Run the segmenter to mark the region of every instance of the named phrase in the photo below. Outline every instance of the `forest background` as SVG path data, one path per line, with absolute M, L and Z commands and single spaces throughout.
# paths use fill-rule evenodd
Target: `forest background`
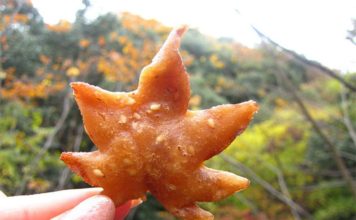
M 181 48 L 181 54 L 190 76 L 192 92 L 190 109 L 201 109 L 224 103 L 236 103 L 254 99 L 260 104 L 261 109 L 248 129 L 232 143 L 224 153 L 208 161 L 207 165 L 213 168 L 227 170 L 249 178 L 252 183 L 249 189 L 236 194 L 221 202 L 203 204 L 203 207 L 214 213 L 217 219 L 294 219 L 347 220 L 356 218 L 356 96 L 356 72 L 339 73 L 282 47 L 255 28 L 262 41 L 255 49 L 247 47 L 227 38 L 214 39 L 191 28 L 184 37 Z M 59 159 L 61 151 L 91 151 L 95 147 L 84 131 L 80 114 L 74 102 L 69 83 L 75 81 L 84 81 L 112 91 L 129 91 L 136 88 L 140 70 L 151 61 L 171 29 L 154 20 L 147 20 L 129 13 L 102 15 L 93 20 L 88 20 L 85 13 L 91 2 L 83 1 L 84 7 L 78 11 L 74 22 L 62 21 L 55 25 L 45 24 L 43 18 L 29 1 L 3 0 L 0 6 L 0 189 L 8 195 L 29 194 L 71 188 L 79 188 L 87 186 L 80 178 L 69 171 Z M 127 219 L 172 219 L 153 197 L 149 196 L 147 201 L 131 211 Z M 356 46 L 356 21 L 353 29 L 344 31 L 350 42 L 350 46 Z M 325 53 L 333 53 L 326 49 Z

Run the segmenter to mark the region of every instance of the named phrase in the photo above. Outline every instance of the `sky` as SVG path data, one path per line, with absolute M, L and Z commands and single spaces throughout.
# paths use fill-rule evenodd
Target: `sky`
M 126 11 L 136 14 L 148 19 L 155 19 L 169 26 L 178 26 L 182 24 L 187 24 L 192 28 L 196 28 L 206 34 L 216 37 L 230 37 L 243 44 L 250 47 L 257 45 L 260 41 L 248 24 L 252 24 L 281 45 L 333 69 L 339 70 L 343 72 L 356 71 L 356 46 L 346 39 L 347 30 L 352 28 L 351 19 L 356 19 L 356 0 L 229 0 L 181 0 L 177 1 L 159 0 L 91 0 L 92 6 L 88 14 L 92 18 L 108 12 L 119 13 Z M 77 10 L 83 7 L 80 0 L 32 0 L 33 3 L 47 23 L 56 23 L 61 19 L 73 21 Z M 235 12 L 237 8 L 243 16 Z

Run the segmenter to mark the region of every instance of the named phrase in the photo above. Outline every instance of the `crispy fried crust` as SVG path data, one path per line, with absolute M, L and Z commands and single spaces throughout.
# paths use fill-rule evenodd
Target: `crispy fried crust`
M 129 93 L 110 92 L 88 84 L 79 82 L 70 84 L 74 91 L 74 95 L 83 117 L 86 132 L 97 147 L 97 151 L 86 153 L 80 153 L 70 152 L 62 153 L 61 158 L 73 171 L 82 177 L 84 181 L 94 186 L 100 186 L 104 188 L 104 194 L 112 198 L 116 205 L 120 205 L 131 199 L 144 198 L 147 191 L 151 192 L 163 205 L 172 214 L 183 219 L 214 219 L 212 214 L 199 208 L 195 203 L 201 201 L 205 202 L 221 200 L 236 192 L 248 187 L 249 181 L 245 178 L 227 172 L 210 169 L 203 166 L 203 162 L 224 150 L 231 142 L 239 134 L 247 127 L 258 107 L 254 100 L 238 104 L 220 105 L 207 110 L 195 111 L 187 111 L 190 94 L 189 79 L 183 64 L 178 50 L 182 34 L 187 30 L 185 26 L 172 31 L 167 40 L 150 65 L 144 68 L 140 77 L 138 89 Z

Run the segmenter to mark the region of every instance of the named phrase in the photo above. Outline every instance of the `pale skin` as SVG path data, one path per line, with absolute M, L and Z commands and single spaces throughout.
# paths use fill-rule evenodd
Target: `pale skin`
M 103 188 L 88 188 L 84 189 L 77 189 L 67 190 L 31 195 L 7 197 L 4 193 L 0 191 L 0 218 L 5 220 L 9 219 L 14 220 L 18 219 L 25 220 L 35 219 L 38 220 L 52 219 L 57 220 L 95 220 L 122 220 L 128 213 L 134 202 L 130 201 L 119 207 L 116 207 L 111 199 L 106 196 L 100 194 Z

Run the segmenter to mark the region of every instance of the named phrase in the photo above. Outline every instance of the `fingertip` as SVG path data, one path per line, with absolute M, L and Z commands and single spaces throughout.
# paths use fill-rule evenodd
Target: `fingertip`
M 115 206 L 112 200 L 106 196 L 102 195 L 96 195 L 84 201 L 75 207 L 71 210 L 64 216 L 60 219 L 63 220 L 89 220 L 93 219 L 98 220 L 109 220 L 114 219 L 115 215 Z

